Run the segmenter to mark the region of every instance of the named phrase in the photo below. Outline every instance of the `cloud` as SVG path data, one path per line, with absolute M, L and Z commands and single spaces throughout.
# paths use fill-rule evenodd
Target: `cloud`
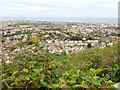
M 8 17 L 13 15 L 17 17 L 18 16 L 25 17 L 25 15 L 39 17 L 71 17 L 112 17 L 117 17 L 117 7 L 118 0 L 2 0 L 0 6 L 0 11 L 2 11 L 2 15 L 4 16 L 8 16 Z

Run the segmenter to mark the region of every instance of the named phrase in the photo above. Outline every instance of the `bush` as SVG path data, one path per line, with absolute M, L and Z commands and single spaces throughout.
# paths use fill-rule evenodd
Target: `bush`
M 8 88 L 34 88 L 46 89 L 53 88 L 82 88 L 80 89 L 87 88 L 93 88 L 99 90 L 97 89 L 104 88 L 114 88 L 112 85 L 120 80 L 119 76 L 120 68 L 120 64 L 116 63 L 118 62 L 116 58 L 119 53 L 116 52 L 118 46 L 114 46 L 116 47 L 108 48 L 110 47 L 102 48 L 94 48 L 86 49 L 76 54 L 76 53 L 69 54 L 63 53 L 59 56 L 46 52 L 45 56 L 44 54 L 39 54 L 36 48 L 34 53 L 30 50 L 21 52 L 15 55 L 13 61 L 13 62 L 8 64 L 3 61 L 2 62 L 2 79 L 3 85 L 2 87 L 7 89 Z M 37 49 L 42 51 L 43 50 L 39 48 Z

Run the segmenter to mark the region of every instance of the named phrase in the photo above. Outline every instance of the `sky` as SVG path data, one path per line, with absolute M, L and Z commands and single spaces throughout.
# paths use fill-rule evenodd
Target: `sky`
M 85 18 L 117 18 L 118 14 L 118 1 L 120 0 L 1 0 L 0 3 L 0 16 L 5 17 L 73 17 L 78 18 L 76 17 Z

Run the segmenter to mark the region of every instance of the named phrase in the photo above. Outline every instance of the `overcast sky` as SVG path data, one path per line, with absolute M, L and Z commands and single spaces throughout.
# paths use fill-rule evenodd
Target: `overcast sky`
M 0 9 L 2 17 L 72 17 L 89 18 L 117 18 L 118 12 L 118 1 L 120 0 L 1 0 L 0 3 Z

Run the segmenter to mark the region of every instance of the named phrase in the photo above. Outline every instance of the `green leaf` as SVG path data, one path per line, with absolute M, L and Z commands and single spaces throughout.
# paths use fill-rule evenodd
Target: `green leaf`
M 12 85 L 10 86 L 13 86 L 17 84 L 14 82 L 10 84 Z
M 14 74 L 18 73 L 18 71 L 14 71 L 12 75 L 16 75 Z
M 39 72 L 39 70 L 37 69 L 33 69 L 33 70 L 37 75 Z
M 64 82 L 63 83 L 66 81 L 62 78 L 59 78 L 60 82 Z
M 32 73 L 31 77 L 33 80 L 37 80 L 37 76 L 36 73 Z
M 29 69 L 25 68 L 22 70 L 27 73 L 29 71 L 27 70 Z
M 26 80 L 30 80 L 29 76 L 26 76 L 25 78 Z
M 106 82 L 107 86 L 110 86 L 114 84 L 111 80 L 110 80 Z
M 42 74 L 40 76 L 41 81 L 43 81 L 45 76 L 46 75 Z
M 15 76 L 10 76 L 6 78 L 8 79 L 6 80 L 10 80 L 11 81 L 15 79 Z
M 101 84 L 99 80 L 95 79 L 91 81 L 96 85 L 100 86 Z
M 81 78 L 87 81 L 90 81 L 90 78 L 87 76 L 81 76 Z
M 109 74 L 106 74 L 105 79 L 108 80 L 109 80 L 110 76 Z

